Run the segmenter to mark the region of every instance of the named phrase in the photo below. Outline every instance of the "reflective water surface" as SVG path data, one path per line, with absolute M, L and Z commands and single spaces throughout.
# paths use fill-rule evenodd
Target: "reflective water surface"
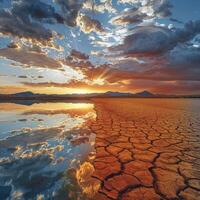
M 94 158 L 94 145 L 95 135 L 88 129 L 88 125 L 96 118 L 92 103 L 84 103 L 74 102 L 72 103 L 42 103 L 30 105 L 24 105 L 9 103 L 1 103 L 0 106 L 0 193 L 1 199 L 53 199 L 76 199 L 81 198 L 82 194 L 78 185 L 77 179 L 80 181 L 84 173 L 81 169 L 81 164 L 85 163 L 85 169 L 91 171 L 92 167 L 89 161 Z
M 23 102 L 27 105 L 7 103 L 0 104 L 0 200 L 103 200 L 158 200 L 162 199 L 195 200 L 199 199 L 200 193 L 200 108 L 200 99 L 162 99 L 100 98 L 87 102 L 45 103 L 36 103 L 31 105 L 30 102 Z

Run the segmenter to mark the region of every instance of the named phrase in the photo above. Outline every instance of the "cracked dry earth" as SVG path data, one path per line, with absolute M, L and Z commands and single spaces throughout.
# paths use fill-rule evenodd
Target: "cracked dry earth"
M 96 157 L 93 163 L 95 170 L 92 177 L 100 182 L 100 188 L 93 199 L 98 200 L 116 199 L 131 200 L 157 200 L 161 199 L 166 200 L 200 200 L 200 113 L 199 100 L 163 99 L 95 99 L 94 101 L 97 118 L 90 128 L 96 133 Z

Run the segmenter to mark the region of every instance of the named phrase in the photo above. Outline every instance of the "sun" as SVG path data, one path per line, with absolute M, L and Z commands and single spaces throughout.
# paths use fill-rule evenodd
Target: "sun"
M 71 93 L 82 94 L 86 94 L 91 93 L 91 90 L 86 88 L 81 88 L 79 89 L 73 89 L 75 90 Z
M 104 85 L 105 83 L 105 79 L 99 78 L 95 79 L 92 81 L 92 84 L 97 85 Z

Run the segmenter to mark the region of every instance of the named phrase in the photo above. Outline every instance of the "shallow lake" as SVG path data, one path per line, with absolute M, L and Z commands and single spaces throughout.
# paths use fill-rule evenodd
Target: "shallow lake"
M 0 106 L 0 192 L 1 200 L 8 197 L 11 199 L 37 199 L 41 198 L 50 199 L 53 197 L 59 199 L 65 199 L 71 195 L 69 194 L 74 192 L 79 197 L 79 189 L 74 182 L 74 175 L 78 167 L 85 161 L 93 159 L 95 135 L 88 129 L 88 124 L 95 119 L 95 113 L 93 109 L 93 104 L 87 103 L 74 102 L 72 103 L 43 103 L 28 105 L 24 105 L 9 103 L 1 103 Z

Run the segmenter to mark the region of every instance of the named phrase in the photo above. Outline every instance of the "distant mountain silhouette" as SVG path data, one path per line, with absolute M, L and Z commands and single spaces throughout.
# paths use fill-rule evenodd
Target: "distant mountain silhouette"
M 33 97 L 58 97 L 65 98 L 63 97 L 69 98 L 76 97 L 74 98 L 81 97 L 145 97 L 154 96 L 153 94 L 147 91 L 145 91 L 138 93 L 135 94 L 131 93 L 116 92 L 110 91 L 103 93 L 99 93 L 81 94 L 61 94 L 63 95 L 55 94 L 49 94 L 51 95 L 45 94 L 36 94 L 29 91 L 25 92 L 24 92 L 13 94 L 10 96 L 17 97 L 22 97 L 26 98 Z
M 140 92 L 135 94 L 136 96 L 145 97 L 154 97 L 155 95 L 151 93 L 150 92 L 145 90 L 145 91 Z
M 128 93 L 109 91 L 104 93 L 100 93 L 80 94 L 61 94 L 63 95 L 57 94 L 36 94 L 30 91 L 22 92 L 14 94 L 0 94 L 0 102 L 10 102 L 21 101 L 24 105 L 24 101 L 30 101 L 30 103 L 35 102 L 39 102 L 43 101 L 47 102 L 54 101 L 58 101 L 77 100 L 89 100 L 92 98 L 118 98 L 122 97 L 127 98 L 200 98 L 200 95 L 170 95 L 154 94 L 148 91 L 144 90 L 144 91 L 136 93 Z
M 103 95 L 112 97 L 116 97 L 129 96 L 133 96 L 135 95 L 131 93 L 127 93 L 115 92 L 109 91 L 105 93 L 103 93 Z

